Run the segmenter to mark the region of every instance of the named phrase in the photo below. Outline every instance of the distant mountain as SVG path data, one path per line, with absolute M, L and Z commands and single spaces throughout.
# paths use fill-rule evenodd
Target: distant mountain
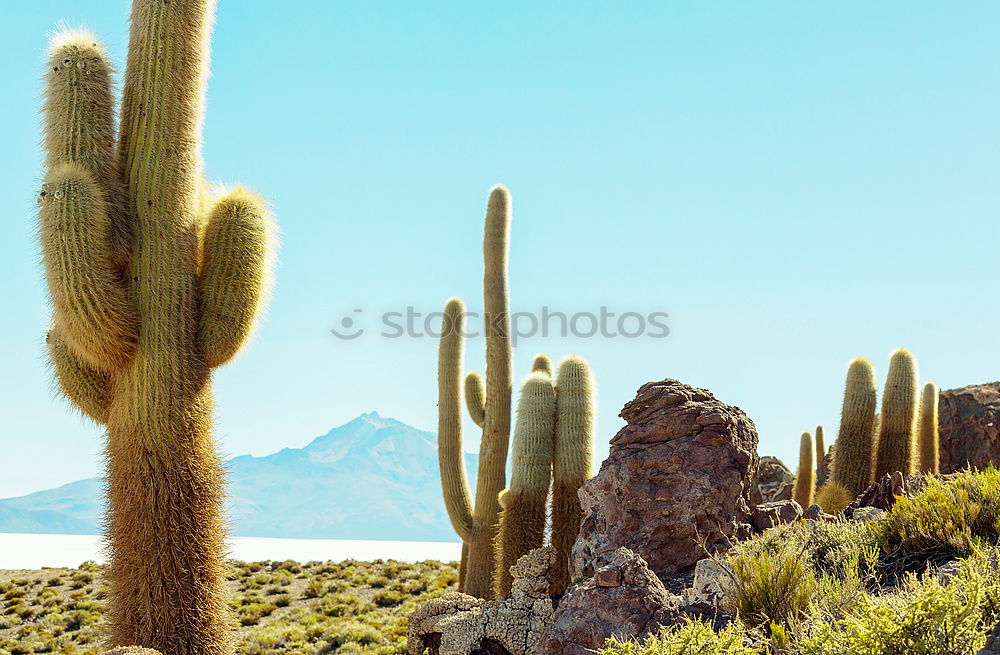
M 228 461 L 230 486 L 229 511 L 236 536 L 429 541 L 456 541 L 441 496 L 435 435 L 370 412 L 328 432 L 301 449 L 287 448 L 265 457 L 241 456 Z M 19 497 L 0 500 L 0 532 L 97 534 L 102 514 L 101 481 L 88 479 Z M 466 465 L 474 489 L 477 456 L 466 454 Z

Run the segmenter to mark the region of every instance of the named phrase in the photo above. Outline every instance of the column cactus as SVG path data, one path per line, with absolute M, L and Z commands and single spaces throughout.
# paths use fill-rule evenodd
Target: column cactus
M 839 432 L 834 451 L 830 483 L 845 489 L 853 499 L 869 485 L 874 451 L 874 431 L 877 394 L 874 368 L 870 360 L 860 357 L 851 362 L 847 374 Z
M 814 433 L 816 456 L 816 485 L 818 487 L 825 483 L 827 477 L 826 462 L 826 457 L 827 453 L 825 443 L 825 431 L 822 425 L 817 425 Z
M 940 453 L 938 419 L 939 397 L 937 386 L 932 382 L 927 382 L 924 387 L 921 395 L 918 428 L 918 435 L 920 462 L 919 471 L 925 473 L 940 474 Z
M 102 47 L 89 32 L 67 32 L 54 37 L 49 53 L 43 114 L 46 175 L 40 196 L 39 231 L 46 275 L 53 306 L 53 323 L 46 342 L 58 386 L 83 413 L 107 427 L 109 568 L 108 637 L 112 646 L 139 645 L 171 655 L 217 655 L 231 652 L 224 569 L 223 470 L 212 439 L 211 369 L 228 361 L 246 340 L 263 303 L 273 230 L 263 200 L 239 188 L 211 203 L 206 194 L 199 151 L 213 5 L 210 0 L 134 0 L 120 123 L 116 141 L 110 64 Z
M 793 499 L 803 508 L 807 508 L 813 504 L 816 486 L 816 450 L 813 435 L 809 432 L 803 432 L 800 439 L 799 465 L 795 478 L 793 490 Z
M 556 382 L 543 370 L 534 370 L 523 386 L 517 409 L 517 419 L 513 440 L 512 476 L 510 489 L 501 494 L 502 511 L 494 577 L 494 594 L 498 599 L 510 593 L 512 579 L 508 569 L 521 557 L 544 543 L 546 511 L 551 487 L 551 545 L 556 551 L 558 560 L 549 593 L 561 593 L 570 583 L 568 567 L 570 551 L 578 535 L 583 513 L 577 493 L 581 485 L 592 476 L 594 433 L 593 377 L 588 363 L 576 354 L 561 361 Z
M 918 377 L 916 360 L 909 350 L 902 348 L 893 352 L 890 358 L 890 363 L 882 399 L 881 423 L 879 433 L 874 479 L 878 480 L 884 474 L 899 471 L 905 476 L 915 473 L 919 466 L 916 437 L 916 423 L 918 400 Z
M 494 596 L 500 598 L 509 592 L 513 580 L 509 570 L 522 555 L 544 544 L 548 496 L 551 478 L 556 416 L 556 396 L 552 378 L 543 372 L 534 372 L 527 378 L 520 393 L 512 445 L 512 469 L 510 487 L 502 496 L 502 506 L 494 569 Z
M 594 384 L 590 365 L 582 358 L 573 354 L 560 363 L 556 388 L 557 411 L 553 467 L 552 500 L 552 546 L 556 551 L 557 563 L 552 575 L 552 592 L 561 594 L 570 584 L 569 560 L 572 547 L 579 533 L 583 512 L 578 495 L 579 488 L 593 476 L 593 463 L 595 432 Z
M 446 304 L 439 354 L 439 459 L 445 503 L 453 526 L 465 544 L 460 585 L 464 592 L 482 598 L 490 597 L 499 510 L 498 495 L 506 486 L 506 466 L 510 433 L 512 376 L 509 301 L 507 274 L 511 215 L 509 194 L 505 187 L 499 185 L 490 190 L 484 230 L 484 282 L 486 354 L 486 385 L 478 374 L 470 374 L 465 382 L 467 407 L 473 419 L 482 429 L 477 485 L 474 504 L 471 496 L 462 458 L 461 379 L 464 330 L 450 329 L 464 320 L 464 304 L 454 297 Z

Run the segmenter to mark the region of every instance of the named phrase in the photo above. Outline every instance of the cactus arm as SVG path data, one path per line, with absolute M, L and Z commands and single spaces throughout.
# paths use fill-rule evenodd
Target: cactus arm
M 505 471 L 510 437 L 512 374 L 509 303 L 507 275 L 510 225 L 510 196 L 505 187 L 499 185 L 490 190 L 484 228 L 484 282 L 486 354 L 486 394 L 485 415 L 480 452 L 475 503 L 475 520 L 477 532 L 470 547 L 466 593 L 485 599 L 491 594 L 494 544 L 496 539 L 499 506 L 497 495 L 506 485 Z
M 552 471 L 553 447 L 556 416 L 556 397 L 551 377 L 541 372 L 535 372 L 528 377 L 521 390 L 513 439 L 511 484 L 508 491 L 504 493 L 494 572 L 494 596 L 498 599 L 509 594 L 512 582 L 510 569 L 520 557 L 543 545 L 548 495 Z
M 462 442 L 461 388 L 460 384 L 463 365 L 465 306 L 459 298 L 452 298 L 446 303 L 439 349 L 438 376 L 439 399 L 438 438 L 438 453 L 442 487 L 446 507 L 453 527 L 465 543 L 472 539 L 475 528 L 470 491 L 464 461 Z
M 872 476 L 873 459 L 875 446 L 875 430 L 877 395 L 874 367 L 868 359 L 860 357 L 851 362 L 847 373 L 839 431 L 835 445 L 830 479 L 833 484 L 844 489 L 853 497 L 858 495 L 867 487 Z
M 114 371 L 123 368 L 131 357 L 136 345 L 138 317 L 127 291 L 113 267 L 112 246 L 108 236 L 111 220 L 105 195 L 92 173 L 79 164 L 70 162 L 57 165 L 47 176 L 40 195 L 39 232 L 47 281 L 56 316 L 65 340 L 85 362 L 99 370 Z
M 62 30 L 51 39 L 44 89 L 43 123 L 45 164 L 50 171 L 62 164 L 75 163 L 92 174 L 108 202 L 111 219 L 108 225 L 109 255 L 115 270 L 124 271 L 127 266 L 133 241 L 132 226 L 127 214 L 123 188 L 115 162 L 115 113 L 112 87 L 113 69 L 103 47 L 92 34 L 85 30 Z
M 468 374 L 465 379 L 465 399 L 468 412 L 473 421 L 478 427 L 483 427 L 485 416 L 485 390 L 482 377 L 477 372 L 473 371 Z
M 219 200 L 209 214 L 201 240 L 201 262 L 199 274 L 200 304 L 199 337 L 209 367 L 216 367 L 229 361 L 249 338 L 264 302 L 270 277 L 271 244 L 274 230 L 263 199 L 242 189 L 238 189 Z
M 583 483 L 592 477 L 595 434 L 595 412 L 593 375 L 589 364 L 581 357 L 574 355 L 563 360 L 559 366 L 556 390 L 557 409 L 553 466 L 552 533 L 552 546 L 556 550 L 557 562 L 552 574 L 550 593 L 562 593 L 570 583 L 569 560 L 572 547 L 578 535 L 583 514 L 578 492 Z
M 551 359 L 544 353 L 537 354 L 533 361 L 531 372 L 543 372 L 551 377 L 553 373 L 553 365 Z
M 46 345 L 50 364 L 53 369 L 58 386 L 64 395 L 84 414 L 98 423 L 106 423 L 111 399 L 110 387 L 111 383 L 110 377 L 107 373 L 94 369 L 78 358 L 71 347 L 61 337 L 58 330 L 54 328 L 46 336 Z

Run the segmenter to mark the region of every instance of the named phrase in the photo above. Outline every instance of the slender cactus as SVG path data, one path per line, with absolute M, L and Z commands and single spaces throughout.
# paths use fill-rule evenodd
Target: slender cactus
M 916 431 L 916 423 L 918 400 L 918 377 L 916 360 L 910 351 L 904 348 L 892 352 L 890 363 L 882 399 L 882 418 L 879 434 L 876 465 L 873 478 L 878 481 L 884 474 L 899 471 L 905 476 L 916 473 L 920 463 L 917 450 Z
M 847 373 L 839 433 L 834 449 L 831 477 L 831 482 L 847 491 L 853 498 L 867 487 L 870 481 L 874 448 L 874 430 L 877 393 L 874 367 L 867 358 L 857 358 L 851 362 Z
M 171 655 L 223 655 L 231 651 L 224 571 L 223 470 L 212 439 L 211 369 L 229 360 L 245 342 L 264 301 L 273 229 L 262 199 L 239 189 L 208 205 L 199 151 L 213 4 L 212 0 L 134 0 L 119 133 L 116 148 L 110 64 L 103 49 L 89 32 L 65 32 L 52 41 L 45 83 L 44 122 L 47 175 L 40 195 L 39 232 L 54 317 L 47 339 L 50 358 L 59 387 L 83 413 L 107 427 L 109 580 L 109 638 L 111 646 L 140 645 Z
M 799 465 L 795 478 L 793 493 L 793 498 L 801 507 L 806 508 L 813 504 L 816 487 L 816 451 L 813 435 L 809 432 L 803 432 L 800 439 Z
M 512 475 L 509 489 L 502 493 L 502 511 L 494 571 L 494 597 L 499 598 L 510 593 L 512 578 L 509 569 L 521 556 L 544 544 L 548 493 L 552 472 L 553 447 L 556 417 L 556 395 L 551 377 L 542 372 L 534 372 L 527 379 L 522 388 L 517 408 L 517 416 L 512 443 Z
M 458 299 L 452 299 L 446 306 L 439 358 L 439 458 L 444 496 L 453 525 L 468 547 L 459 584 L 466 593 L 483 598 L 491 596 L 494 562 L 494 553 L 500 509 L 498 495 L 506 486 L 506 464 L 509 445 L 512 377 L 509 302 L 507 275 L 510 224 L 511 220 L 509 192 L 499 184 L 490 190 L 484 230 L 484 287 L 486 338 L 486 380 L 484 386 L 478 374 L 470 374 L 466 380 L 466 403 L 473 420 L 482 427 L 477 485 L 474 504 L 467 483 L 458 485 L 459 473 L 465 479 L 464 465 L 461 459 L 461 354 L 463 347 L 463 330 L 450 330 L 449 319 L 454 326 L 455 312 L 464 313 L 464 307 Z
M 826 462 L 825 431 L 822 425 L 817 425 L 814 433 L 816 456 L 816 484 L 817 488 L 821 486 L 825 483 L 827 477 Z
M 918 429 L 920 462 L 920 472 L 936 474 L 940 473 L 940 452 L 938 422 L 938 415 L 939 395 L 937 387 L 933 382 L 929 382 L 924 385 L 921 397 Z
M 579 533 L 583 512 L 578 495 L 579 488 L 593 475 L 593 461 L 595 434 L 594 381 L 590 366 L 583 358 L 572 354 L 560 363 L 556 389 L 557 410 L 553 470 L 552 499 L 552 545 L 556 552 L 557 563 L 552 575 L 551 593 L 562 593 L 570 584 L 569 561 L 572 547 Z

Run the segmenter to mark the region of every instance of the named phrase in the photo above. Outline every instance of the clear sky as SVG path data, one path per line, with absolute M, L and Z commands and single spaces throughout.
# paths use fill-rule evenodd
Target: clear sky
M 213 180 L 245 182 L 270 197 L 284 233 L 274 302 L 254 344 L 216 376 L 218 435 L 226 454 L 264 454 L 304 443 L 369 409 L 433 431 L 436 420 L 436 340 L 380 338 L 378 315 L 410 306 L 431 313 L 456 294 L 481 309 L 481 235 L 486 193 L 495 182 L 508 185 L 514 197 L 511 280 L 513 310 L 670 312 L 666 339 L 526 339 L 515 350 L 517 378 L 527 372 L 534 352 L 579 353 L 591 360 L 599 380 L 599 448 L 620 428 L 619 409 L 648 380 L 671 377 L 708 389 L 753 417 L 762 437 L 761 451 L 795 462 L 799 432 L 821 423 L 835 433 L 846 365 L 854 355 L 870 356 L 883 376 L 890 350 L 905 345 L 918 355 L 922 376 L 946 388 L 1000 378 L 997 248 L 1000 244 L 1000 65 L 996 43 L 1000 4 L 990 1 L 953 3 L 887 2 L 409 2 L 219 0 L 205 136 L 206 167 Z M 53 396 L 40 345 L 48 313 L 34 232 L 34 198 L 41 179 L 37 112 L 46 33 L 59 21 L 85 22 L 102 36 L 120 64 L 127 39 L 126 0 L 37 0 L 5 3 L 1 32 L 0 293 L 5 311 L 0 323 L 1 498 L 96 474 L 100 470 L 101 433 Z M 328 332 L 350 314 L 369 332 L 354 341 L 338 341 Z M 483 341 L 471 340 L 468 365 L 482 369 Z

